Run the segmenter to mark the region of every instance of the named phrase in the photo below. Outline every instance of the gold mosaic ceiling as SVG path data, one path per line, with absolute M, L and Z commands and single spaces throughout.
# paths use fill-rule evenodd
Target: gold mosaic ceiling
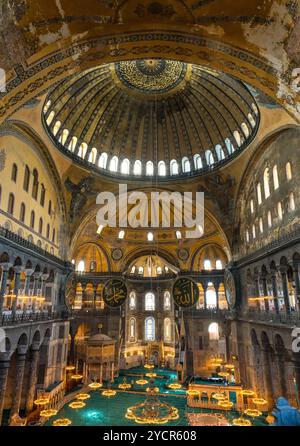
M 255 135 L 259 122 L 259 112 L 253 96 L 244 85 L 229 76 L 198 65 L 185 64 L 181 62 L 161 59 L 147 59 L 121 62 L 99 66 L 68 78 L 57 86 L 47 97 L 44 108 L 44 122 L 50 136 L 59 149 L 73 157 L 74 161 L 84 158 L 94 168 L 104 169 L 111 174 L 153 175 L 157 172 L 161 176 L 200 173 L 223 164 L 246 147 Z

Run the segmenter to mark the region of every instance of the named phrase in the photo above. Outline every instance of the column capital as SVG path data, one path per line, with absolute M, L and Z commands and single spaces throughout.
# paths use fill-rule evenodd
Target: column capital
M 2 268 L 2 271 L 8 272 L 8 271 L 12 266 L 12 264 L 11 263 L 3 262 L 5 263 L 0 263 L 0 267 Z
M 24 356 L 24 361 L 28 350 L 28 346 L 26 345 L 20 345 L 19 347 L 18 345 L 17 352 L 17 359 L 21 361 L 23 358 Z
M 22 266 L 18 265 L 13 267 L 14 271 L 16 274 L 20 274 L 22 272 L 23 268 Z
M 25 268 L 24 273 L 25 271 L 26 276 L 31 276 L 33 274 L 34 270 L 32 269 Z

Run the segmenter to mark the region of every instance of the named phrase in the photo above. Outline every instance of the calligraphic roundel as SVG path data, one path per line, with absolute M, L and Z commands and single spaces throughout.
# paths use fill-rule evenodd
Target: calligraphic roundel
M 199 298 L 199 290 L 197 285 L 194 281 L 189 278 L 185 277 L 181 277 L 174 282 L 173 289 L 173 298 L 176 304 L 180 307 L 186 308 L 194 306 L 197 302 Z
M 122 305 L 126 300 L 127 296 L 127 289 L 126 285 L 124 281 L 119 279 L 110 279 L 105 283 L 102 294 L 103 299 L 106 305 L 110 307 L 118 307 Z

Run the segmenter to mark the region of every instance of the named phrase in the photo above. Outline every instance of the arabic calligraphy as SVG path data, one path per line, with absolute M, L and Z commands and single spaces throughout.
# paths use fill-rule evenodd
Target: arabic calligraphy
M 183 277 L 185 278 L 180 278 L 176 280 L 173 286 L 173 298 L 176 304 L 180 307 L 190 307 L 196 304 L 199 298 L 199 290 L 197 284 L 193 280 Z
M 117 307 L 123 304 L 125 301 L 127 297 L 127 288 L 125 284 L 122 280 L 116 279 L 112 279 L 107 282 L 106 283 L 103 289 L 103 299 L 106 305 L 110 306 L 111 307 Z

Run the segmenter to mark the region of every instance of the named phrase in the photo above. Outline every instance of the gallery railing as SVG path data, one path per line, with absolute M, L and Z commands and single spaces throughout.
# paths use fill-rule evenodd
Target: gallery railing
M 286 325 L 295 325 L 300 326 L 300 313 L 298 312 L 292 312 L 289 314 L 282 312 L 278 313 L 261 311 L 262 312 L 256 311 L 247 311 L 249 312 L 245 315 L 249 321 L 253 320 L 256 321 L 274 323 Z
M 3 314 L 1 320 L 0 318 L 0 323 L 2 326 L 6 326 L 18 324 L 25 324 L 45 321 L 49 321 L 61 319 L 67 319 L 68 316 L 67 313 L 61 312 L 35 312 L 37 313 L 30 312 L 32 313 Z

